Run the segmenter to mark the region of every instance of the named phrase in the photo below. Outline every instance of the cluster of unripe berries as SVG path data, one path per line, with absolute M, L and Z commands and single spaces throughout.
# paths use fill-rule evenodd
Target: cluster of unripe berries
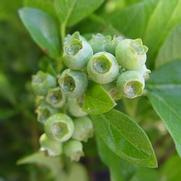
M 141 39 L 126 39 L 121 36 L 117 36 L 113 37 L 100 34 L 93 35 L 91 39 L 88 41 L 77 32 L 67 36 L 64 41 L 63 50 L 63 59 L 65 67 L 56 77 L 48 73 L 40 71 L 32 77 L 32 89 L 37 96 L 36 99 L 37 107 L 36 112 L 39 121 L 44 124 L 45 133 L 40 138 L 41 150 L 46 151 L 49 155 L 54 156 L 64 154 L 77 162 L 83 154 L 83 147 L 82 142 L 86 142 L 89 138 L 93 136 L 93 126 L 91 120 L 83 109 L 82 106 L 87 88 L 90 82 L 102 85 L 115 100 L 119 99 L 122 97 L 133 98 L 142 95 L 145 85 L 145 79 L 147 79 L 150 71 L 145 67 L 147 47 L 143 45 Z

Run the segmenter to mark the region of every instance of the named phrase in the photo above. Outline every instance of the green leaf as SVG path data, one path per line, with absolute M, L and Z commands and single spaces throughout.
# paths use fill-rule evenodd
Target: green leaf
M 54 4 L 52 0 L 23 0 L 25 8 L 26 7 L 31 7 L 40 9 L 46 12 L 55 17 L 56 17 L 55 9 L 54 8 Z
M 129 37 L 134 38 L 138 38 L 138 37 L 142 38 L 145 44 L 149 47 L 148 56 L 149 63 L 151 66 L 154 65 L 154 60 L 156 57 L 161 46 L 164 42 L 169 33 L 179 24 L 181 23 L 181 0 L 144 0 L 140 2 L 126 8 L 121 11 L 113 13 L 111 20 L 114 26 L 122 33 Z
M 66 22 L 66 25 L 69 26 L 75 25 L 77 23 L 89 15 L 97 9 L 104 1 L 105 0 L 55 0 L 55 8 L 57 12 L 57 14 L 61 22 L 64 23 Z
M 176 146 L 175 144 L 177 152 L 180 157 L 181 157 L 181 144 L 177 144 L 176 142 Z
M 44 152 L 37 152 L 35 153 L 34 153 L 23 158 L 17 161 L 18 166 L 19 165 L 24 164 L 37 164 L 44 165 L 50 168 L 54 169 L 55 168 L 55 164 L 57 168 L 57 169 L 61 169 L 62 167 L 61 165 L 60 167 L 60 162 L 61 163 L 59 159 L 47 156 L 46 156 Z M 59 166 L 57 167 L 58 164 Z
M 127 36 L 132 38 L 136 38 L 138 37 L 143 38 L 144 33 L 148 23 L 150 17 L 158 1 L 159 0 L 144 0 L 131 6 L 129 6 L 121 11 L 117 11 L 113 12 L 111 18 L 110 16 L 110 21 L 113 25 L 116 28 L 122 33 Z
M 127 5 L 128 5 L 140 2 L 141 1 L 143 0 L 124 0 Z
M 83 106 L 83 108 L 87 113 L 96 115 L 97 114 L 101 114 L 110 111 L 116 104 L 112 98 L 108 93 L 102 86 L 95 84 L 88 89 L 85 95 Z
M 181 25 L 178 25 L 169 35 L 160 49 L 160 50 L 156 59 L 155 63 L 156 67 L 160 67 L 161 65 L 165 64 L 174 60 L 181 59 L 181 50 L 180 52 L 181 43 L 180 38 L 181 40 Z
M 162 45 L 165 39 L 168 35 L 171 30 L 177 25 L 181 23 L 181 1 L 179 0 L 171 0 L 173 1 L 167 0 L 160 0 L 151 16 L 150 17 L 149 22 L 145 31 L 144 38 L 144 40 L 146 44 L 150 49 L 150 50 L 148 53 L 149 58 L 152 60 L 155 58 L 161 45 Z
M 160 181 L 159 176 L 157 171 L 153 169 L 143 168 L 140 167 L 135 174 L 130 180 L 131 181 Z
M 176 61 L 169 64 L 167 64 L 163 66 L 162 67 L 151 74 L 151 78 L 148 83 L 147 86 L 148 92 L 148 96 L 151 102 L 153 107 L 160 117 L 164 122 L 176 145 L 179 150 L 178 152 L 181 153 L 181 130 L 181 108 L 180 110 L 181 104 L 181 61 Z
M 160 180 L 171 181 L 179 181 L 179 178 L 181 178 L 181 160 L 178 156 L 174 155 L 168 159 L 164 164 L 162 167 L 160 172 L 161 178 Z
M 95 116 L 91 115 L 95 128 L 96 136 L 98 136 L 107 146 L 112 152 L 121 158 L 136 164 L 147 167 L 157 167 L 157 163 L 155 155 L 151 144 L 146 134 L 140 126 L 126 115 L 118 111 L 114 110 L 104 114 Z
M 63 164 L 61 159 L 57 157 L 51 157 L 47 156 L 42 152 L 38 152 L 21 159 L 17 162 L 18 165 L 25 164 L 35 164 L 42 165 L 50 169 L 55 179 L 55 181 L 74 181 L 76 177 L 77 178 L 80 178 L 80 181 L 88 181 L 87 173 L 86 172 L 85 168 L 81 165 L 77 163 L 72 163 L 68 166 L 68 170 L 66 173 L 63 167 Z
M 62 165 L 61 160 L 54 157 L 50 157 L 46 156 L 43 152 L 38 152 L 36 153 L 32 153 L 34 154 L 25 157 L 19 160 L 18 160 L 17 164 L 19 165 L 24 164 L 34 164 L 43 165 L 51 170 L 54 176 L 59 175 L 62 171 Z
M 133 174 L 135 170 L 134 166 L 130 164 L 124 160 L 120 159 L 120 157 L 119 157 L 109 149 L 105 143 L 100 139 L 102 138 L 97 137 L 96 139 L 98 147 L 98 151 L 101 159 L 107 166 L 109 169 L 110 173 L 111 181 L 125 181 L 129 180 L 129 179 Z
M 19 14 L 22 21 L 29 32 L 34 41 L 41 47 L 41 49 L 51 57 L 57 59 L 55 58 L 59 57 L 60 52 L 60 48 L 58 32 L 58 28 L 53 18 L 46 13 L 38 9 L 30 8 L 23 8 L 19 10 Z

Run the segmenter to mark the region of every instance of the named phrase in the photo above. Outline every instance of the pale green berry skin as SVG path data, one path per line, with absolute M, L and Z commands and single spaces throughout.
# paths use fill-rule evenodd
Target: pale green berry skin
M 71 138 L 74 131 L 74 124 L 71 118 L 65 114 L 61 113 L 58 113 L 53 115 L 46 121 L 45 126 L 45 132 L 49 138 L 53 139 L 60 142 L 64 142 L 70 139 Z
M 90 60 L 87 66 L 87 70 L 89 78 L 95 82 L 101 84 L 106 84 L 111 82 L 115 80 L 119 73 L 119 66 L 115 58 L 112 54 L 105 52 L 101 52 L 94 54 Z
M 115 49 L 118 44 L 123 38 L 123 36 L 115 36 L 112 38 L 111 36 L 107 35 L 106 36 L 102 34 L 98 33 L 98 34 L 93 35 L 89 42 L 93 50 L 94 54 L 99 52 L 103 52 L 104 51 L 112 54 L 115 55 Z
M 77 32 L 72 35 L 68 35 L 65 39 L 64 44 L 64 52 L 63 54 L 64 64 L 68 67 L 73 70 L 80 70 L 86 66 L 88 61 L 93 54 L 93 51 L 91 47 L 87 41 Z
M 119 64 L 124 68 L 128 70 L 135 70 L 139 69 L 145 64 L 147 56 L 146 55 L 147 50 L 148 52 L 148 48 L 145 46 L 143 44 L 141 39 L 137 39 L 133 40 L 129 39 L 125 39 L 121 41 L 120 41 L 116 48 L 115 55 L 116 53 L 116 58 Z
M 77 97 L 79 98 L 68 98 L 68 104 L 67 102 L 68 108 L 68 110 L 71 115 L 75 117 L 79 117 L 86 116 L 87 114 L 83 109 L 81 106 L 82 102 L 83 97 L 82 99 L 82 97 Z
M 74 119 L 74 125 L 75 127 L 74 132 L 72 138 L 76 139 L 75 140 L 87 142 L 89 138 L 93 137 L 93 133 L 94 131 L 92 122 L 90 118 L 86 116 L 85 117 L 81 117 L 76 119 Z
M 114 36 L 112 40 L 112 45 L 113 49 L 112 47 L 113 51 L 112 53 L 115 55 L 115 52 L 116 48 L 121 41 L 125 39 L 124 36 L 120 35 L 118 36 Z
M 37 119 L 40 123 L 45 124 L 48 118 L 52 115 L 58 112 L 58 110 L 53 108 L 49 105 L 43 102 L 37 107 L 37 108 L 35 112 L 37 113 Z
M 75 140 L 71 139 L 73 140 L 70 140 L 63 145 L 63 151 L 65 155 L 71 159 L 71 161 L 79 161 L 82 156 L 84 156 L 83 147 L 82 143 L 79 141 Z
M 58 77 L 58 82 L 62 91 L 63 91 L 65 95 L 73 97 L 78 97 L 83 95 L 87 88 L 88 82 L 87 75 L 85 73 L 78 71 L 71 70 L 69 69 L 65 69 L 62 74 Z
M 148 69 L 147 69 L 146 65 L 144 65 L 139 69 L 138 70 L 145 80 L 148 80 L 149 78 L 149 74 L 152 72 Z
M 62 154 L 63 150 L 63 147 L 61 143 L 56 141 L 49 138 L 48 138 L 46 134 L 42 134 L 40 137 L 39 141 L 40 143 L 40 151 L 44 151 L 48 153 L 49 156 L 60 156 L 58 155 Z
M 49 90 L 47 95 L 46 98 L 47 103 L 49 103 L 52 107 L 56 108 L 60 108 L 63 107 L 64 103 L 65 105 L 65 101 L 66 99 L 64 94 L 60 88 L 61 87 L 57 87 Z
M 41 96 L 45 96 L 48 92 L 48 91 L 50 88 L 54 88 L 56 85 L 56 78 L 51 75 L 47 73 L 41 72 L 43 71 L 38 71 L 37 74 L 32 76 L 32 83 L 31 83 L 33 91 L 35 94 Z
M 125 97 L 130 98 L 130 99 L 135 98 L 142 95 L 144 90 L 145 85 L 145 81 L 143 77 L 140 73 L 139 71 L 127 71 L 123 73 L 118 77 L 117 84 L 117 86 L 120 91 Z
M 98 33 L 98 34 L 93 35 L 90 41 L 89 42 L 93 50 L 94 54 L 100 52 L 106 51 L 107 52 L 112 53 L 114 52 L 113 47 L 114 49 L 112 42 L 112 37 L 110 36 L 105 36 L 102 34 Z

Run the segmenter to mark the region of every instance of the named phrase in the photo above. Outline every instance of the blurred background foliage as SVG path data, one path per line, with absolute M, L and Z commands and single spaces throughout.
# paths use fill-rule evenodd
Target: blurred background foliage
M 39 149 L 38 139 L 41 132 L 41 127 L 36 120 L 34 112 L 34 107 L 33 96 L 30 89 L 29 83 L 32 74 L 36 72 L 39 67 L 47 69 L 47 64 L 50 60 L 46 58 L 42 58 L 43 54 L 39 48 L 35 45 L 20 21 L 17 13 L 18 9 L 24 5 L 41 8 L 53 16 L 55 16 L 55 12 L 51 0 L 1 0 L 0 3 L 0 149 L 0 181 L 46 181 L 50 180 L 65 181 L 65 178 L 70 181 L 79 178 L 78 181 L 83 181 L 87 180 L 86 172 L 88 172 L 89 177 L 93 180 L 105 181 L 109 180 L 107 169 L 100 161 L 97 155 L 94 139 L 85 145 L 85 153 L 87 157 L 81 161 L 85 168 L 78 164 L 71 165 L 70 173 L 66 174 L 66 170 L 62 171 L 61 162 L 58 158 L 48 158 L 40 153 L 36 153 L 30 156 L 20 160 L 23 156 L 32 154 Z M 130 165 L 124 161 L 121 166 L 123 174 L 126 180 L 135 181 L 150 181 L 154 180 L 169 181 L 179 181 L 181 174 L 181 161 L 175 153 L 173 142 L 149 103 L 147 98 L 143 97 L 131 102 L 127 100 L 123 100 L 125 106 L 124 111 L 135 118 L 144 128 L 148 134 L 155 148 L 160 168 L 155 170 L 135 167 Z M 112 25 L 104 21 L 104 17 L 108 17 L 113 12 L 112 20 L 116 18 L 116 14 L 126 7 L 142 1 L 143 0 L 107 0 L 95 13 L 69 29 L 69 33 L 77 30 L 89 37 L 92 32 L 104 32 L 112 34 L 119 32 L 112 26 L 118 22 L 114 20 Z M 30 165 L 19 165 L 30 162 L 40 166 Z M 132 37 L 136 36 L 133 32 L 127 33 Z M 122 109 L 122 105 L 118 106 Z M 118 26 L 122 26 L 120 23 Z

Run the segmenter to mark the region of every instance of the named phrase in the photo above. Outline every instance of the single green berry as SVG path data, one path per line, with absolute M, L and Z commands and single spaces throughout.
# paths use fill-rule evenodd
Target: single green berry
M 143 77 L 140 73 L 141 72 L 135 71 L 125 71 L 127 72 L 123 72 L 118 78 L 117 82 L 117 86 L 121 93 L 126 97 L 131 99 L 142 95 L 144 90 L 145 85 L 145 81 Z
M 115 52 L 116 48 L 121 41 L 125 39 L 125 37 L 121 35 L 117 36 L 114 36 L 112 42 L 112 46 L 114 51 L 113 54 L 115 54 Z
M 93 54 L 93 51 L 91 47 L 87 41 L 77 32 L 76 32 L 72 35 L 68 35 L 65 39 L 63 47 L 64 49 L 63 57 L 65 65 L 71 69 L 75 70 L 79 70 L 85 67 L 86 66 L 88 61 Z
M 56 141 L 49 138 L 48 138 L 46 134 L 42 134 L 39 140 L 40 144 L 40 150 L 43 151 L 47 152 L 49 156 L 56 156 L 60 155 L 63 151 L 63 148 L 61 143 Z
M 56 87 L 56 78 L 51 75 L 47 73 L 41 72 L 43 71 L 38 71 L 38 73 L 37 74 L 32 76 L 32 88 L 34 92 L 36 95 L 45 96 L 48 92 L 49 89 L 52 88 Z
M 82 108 L 83 97 L 79 97 L 77 98 L 68 98 L 68 105 L 67 103 L 68 107 L 68 110 L 71 115 L 75 117 L 79 117 L 86 116 L 87 114 Z
M 85 116 L 86 117 L 81 117 L 74 120 L 74 125 L 75 127 L 74 132 L 72 137 L 76 140 L 80 141 L 84 141 L 87 142 L 87 140 L 93 136 L 93 126 L 92 122 L 89 117 Z
M 74 131 L 74 126 L 73 122 L 71 118 L 65 114 L 61 113 L 58 113 L 53 115 L 46 121 L 45 126 L 45 132 L 49 138 L 53 139 L 60 142 L 64 142 L 70 139 L 71 138 Z
M 50 116 L 58 112 L 58 110 L 53 108 L 49 105 L 45 103 L 42 102 L 37 108 L 35 112 L 37 113 L 37 120 L 41 123 L 45 124 L 45 123 Z
M 69 70 L 71 69 L 66 69 L 58 78 L 58 82 L 60 86 L 60 87 L 65 94 L 72 97 L 77 97 L 82 96 L 85 91 L 87 87 L 88 83 L 87 75 L 84 73 L 79 71 Z
M 112 39 L 112 37 L 108 35 L 106 36 L 102 34 L 98 33 L 99 34 L 92 35 L 92 37 L 89 42 L 93 50 L 94 54 L 99 52 L 103 52 L 104 51 L 112 54 L 115 55 L 115 49 L 119 42 L 123 40 L 124 39 L 123 36 L 119 35 L 121 36 L 114 36 Z
M 142 76 L 143 76 L 145 80 L 148 80 L 149 78 L 149 74 L 152 72 L 148 69 L 147 69 L 146 65 L 144 65 L 139 69 L 138 70 Z
M 93 50 L 94 54 L 96 53 L 105 51 L 111 53 L 115 50 L 112 49 L 114 48 L 112 42 L 112 37 L 110 36 L 105 36 L 102 34 L 98 33 L 98 34 L 93 35 L 90 41 L 89 42 Z
M 63 150 L 64 154 L 68 157 L 70 157 L 71 161 L 79 161 L 82 156 L 84 156 L 83 147 L 82 143 L 79 141 L 75 140 L 71 139 L 73 140 L 70 140 L 63 145 Z
M 61 87 L 55 87 L 57 88 L 50 89 L 48 92 L 47 97 L 46 95 L 46 100 L 52 107 L 56 108 L 60 108 L 64 105 L 65 101 L 65 96 L 61 89 L 59 88 Z
M 125 39 L 121 41 L 120 41 L 116 48 L 116 53 L 115 51 L 116 57 L 116 58 L 119 64 L 124 68 L 130 70 L 135 70 L 139 69 L 145 64 L 146 60 L 146 53 L 148 50 L 149 49 L 145 46 L 143 44 L 141 39 L 137 39 L 133 40 L 129 39 Z
M 119 66 L 115 58 L 112 54 L 105 52 L 101 52 L 94 54 L 92 58 L 90 59 L 87 67 L 87 71 L 90 78 L 91 79 L 97 83 L 102 84 L 106 84 L 111 82 L 115 80 L 119 73 Z

